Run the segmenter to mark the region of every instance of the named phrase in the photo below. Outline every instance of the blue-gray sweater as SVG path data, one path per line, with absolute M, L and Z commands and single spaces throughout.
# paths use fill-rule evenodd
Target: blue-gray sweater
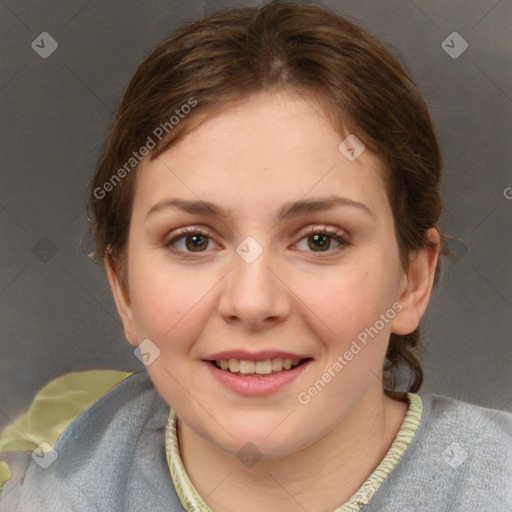
M 58 457 L 46 470 L 30 459 L 23 481 L 15 486 L 7 486 L 0 496 L 0 512 L 76 511 L 93 512 L 147 511 L 156 512 L 184 512 L 169 474 L 165 455 L 164 436 L 169 407 L 156 391 L 145 371 L 126 379 L 77 417 L 61 435 L 55 447 Z M 435 395 L 423 395 L 423 412 L 420 424 L 407 450 L 363 511 L 368 512 L 426 511 L 431 512 L 512 512 L 512 414 L 484 408 L 449 398 Z

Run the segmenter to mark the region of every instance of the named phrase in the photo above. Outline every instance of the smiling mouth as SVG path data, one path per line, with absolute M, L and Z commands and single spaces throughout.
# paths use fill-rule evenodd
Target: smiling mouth
M 248 377 L 264 377 L 280 373 L 287 372 L 311 360 L 311 358 L 293 360 L 289 359 L 276 358 L 259 361 L 232 359 L 225 359 L 218 361 L 207 361 L 212 365 L 221 370 L 234 375 Z

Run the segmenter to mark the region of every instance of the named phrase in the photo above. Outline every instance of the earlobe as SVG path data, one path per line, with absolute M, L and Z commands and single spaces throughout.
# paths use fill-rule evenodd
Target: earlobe
M 129 297 L 122 284 L 117 271 L 113 260 L 110 255 L 106 255 L 104 259 L 105 268 L 118 313 L 122 321 L 126 337 L 129 343 L 135 346 L 139 344 L 137 336 Z
M 402 308 L 392 321 L 391 328 L 391 332 L 396 334 L 403 335 L 412 333 L 418 326 L 427 308 L 433 287 L 440 246 L 440 236 L 439 232 L 436 228 L 432 228 L 427 231 L 427 237 L 430 241 L 433 247 L 423 247 L 411 255 L 408 268 L 404 275 L 398 301 L 401 304 Z

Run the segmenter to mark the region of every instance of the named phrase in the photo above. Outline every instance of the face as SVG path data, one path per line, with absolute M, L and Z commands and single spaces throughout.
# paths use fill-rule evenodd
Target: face
M 128 339 L 134 346 L 149 338 L 161 354 L 146 367 L 157 389 L 187 427 L 219 448 L 235 453 L 247 442 L 254 443 L 266 457 L 280 457 L 312 444 L 347 419 L 372 389 L 381 389 L 382 368 L 390 332 L 399 330 L 408 309 L 397 304 L 407 291 L 408 280 L 401 267 L 392 214 L 385 190 L 380 161 L 368 149 L 352 162 L 338 148 L 343 139 L 327 124 L 315 102 L 283 92 L 257 94 L 214 116 L 152 162 L 145 160 L 139 168 L 129 234 L 128 261 L 129 300 L 116 296 Z M 259 365 L 243 362 L 238 369 L 267 372 L 282 359 L 303 361 L 294 369 L 278 371 L 266 376 L 239 376 L 213 366 L 212 359 L 259 361 Z M 115 292 L 119 285 L 110 275 Z

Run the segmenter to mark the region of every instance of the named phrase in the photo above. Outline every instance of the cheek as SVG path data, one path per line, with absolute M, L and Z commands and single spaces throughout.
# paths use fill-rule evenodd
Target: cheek
M 355 337 L 367 327 L 373 325 L 380 315 L 392 306 L 394 295 L 394 289 L 390 282 L 389 275 L 384 272 L 376 265 L 372 265 L 368 262 L 367 264 L 349 266 L 336 269 L 314 277 L 309 277 L 296 284 L 298 289 L 302 290 L 297 294 L 304 304 L 304 312 L 309 311 L 308 317 L 318 325 L 323 325 L 323 330 L 326 334 L 326 338 L 334 343 L 338 342 L 345 343 Z
M 189 344 L 201 330 L 203 318 L 207 317 L 208 299 L 209 292 L 214 288 L 216 281 L 210 274 L 200 273 L 196 269 L 162 264 L 150 258 L 134 253 L 131 263 L 134 271 L 130 276 L 131 302 L 135 325 L 139 336 L 149 338 L 157 344 L 161 350 L 168 350 Z

